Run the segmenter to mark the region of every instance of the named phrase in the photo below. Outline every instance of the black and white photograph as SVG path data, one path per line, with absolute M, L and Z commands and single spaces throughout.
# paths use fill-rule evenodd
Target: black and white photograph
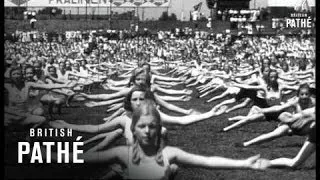
M 77 179 L 94 180 L 98 179 L 177 180 L 315 180 L 317 175 L 316 154 L 316 0 L 4 0 L 4 41 L 4 85 L 3 89 L 4 105 L 4 179 Z

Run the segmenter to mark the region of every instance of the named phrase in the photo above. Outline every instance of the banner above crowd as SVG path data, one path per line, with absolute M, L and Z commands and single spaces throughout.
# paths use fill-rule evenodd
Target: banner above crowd
M 5 0 L 4 5 L 4 7 L 17 7 L 17 5 L 8 0 Z
M 21 5 L 21 6 L 34 7 L 110 7 L 110 6 L 114 7 L 127 8 L 141 7 L 156 8 L 161 7 L 161 8 L 165 7 L 169 7 L 170 3 L 170 0 L 31 0 L 27 2 Z

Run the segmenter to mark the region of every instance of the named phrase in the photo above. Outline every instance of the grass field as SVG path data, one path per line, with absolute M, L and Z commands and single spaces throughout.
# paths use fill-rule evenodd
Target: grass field
M 251 124 L 231 131 L 227 133 L 220 131 L 229 124 L 226 118 L 241 114 L 246 114 L 250 108 L 246 108 L 212 118 L 193 124 L 186 126 L 168 126 L 169 134 L 169 145 L 173 145 L 181 148 L 188 152 L 206 155 L 210 155 L 223 156 L 233 158 L 245 158 L 257 154 L 261 154 L 261 157 L 270 159 L 280 157 L 293 157 L 297 154 L 303 143 L 305 138 L 297 136 L 285 137 L 266 143 L 246 148 L 236 146 L 236 144 L 255 137 L 261 133 L 271 131 L 277 126 L 277 122 L 264 122 Z M 42 164 L 38 165 L 22 164 L 16 164 L 17 160 L 17 143 L 8 134 L 5 145 L 6 179 L 56 179 L 60 178 L 65 179 L 96 179 L 109 170 L 106 164 L 90 165 L 92 164 L 76 165 Z M 213 179 L 220 180 L 311 180 L 316 179 L 316 168 L 315 155 L 314 153 L 302 167 L 296 170 L 280 169 L 275 169 L 264 171 L 242 170 L 214 170 L 199 168 L 181 166 L 175 178 L 176 180 L 185 179 L 194 179 L 209 180 Z M 63 108 L 63 114 L 60 116 L 56 115 L 56 119 L 63 119 L 71 123 L 84 124 L 98 124 L 103 122 L 102 118 L 108 115 L 105 111 L 105 107 L 88 108 L 79 103 L 75 102 L 68 108 Z M 185 108 L 193 108 L 201 112 L 205 112 L 209 110 L 216 104 L 223 100 L 210 103 L 204 103 L 204 100 L 211 98 L 214 95 L 208 96 L 204 99 L 197 98 L 198 94 L 193 87 L 192 101 L 188 102 L 181 102 L 173 103 Z M 84 140 L 94 135 L 83 133 L 74 133 L 74 137 L 81 135 Z M 102 89 L 97 87 L 92 93 L 100 93 L 104 92 Z M 116 144 L 124 144 L 124 138 L 119 138 Z M 183 89 L 182 84 L 174 88 L 177 89 Z M 90 148 L 87 145 L 85 149 Z

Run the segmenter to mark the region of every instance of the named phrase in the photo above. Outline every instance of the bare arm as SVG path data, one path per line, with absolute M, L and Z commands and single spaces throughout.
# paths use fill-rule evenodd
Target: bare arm
M 230 75 L 226 74 L 215 74 L 215 76 L 221 78 L 225 79 L 230 78 Z
M 257 70 L 256 68 L 255 70 L 247 72 L 247 73 L 240 74 L 236 74 L 235 77 L 244 77 L 249 76 L 260 71 L 258 69 Z
M 87 70 L 95 74 L 104 75 L 106 74 L 92 69 L 90 68 L 94 66 L 94 65 L 89 66 L 87 65 L 86 65 L 87 66 Z
M 92 163 L 111 162 L 119 162 L 126 165 L 128 164 L 128 147 L 126 146 L 117 146 L 119 147 L 114 147 L 104 151 L 92 152 L 88 152 L 81 154 L 78 155 L 78 159 L 83 159 L 85 163 Z M 51 152 L 51 157 L 53 160 L 57 160 L 59 158 L 58 157 L 57 153 L 53 152 Z M 73 153 L 70 153 L 69 156 L 70 161 L 74 160 L 73 159 Z M 42 148 L 42 157 L 47 157 L 45 152 Z
M 104 106 L 107 105 L 112 105 L 123 101 L 124 97 L 120 98 L 110 100 L 95 102 L 92 101 L 84 104 L 88 107 Z
M 179 84 L 182 84 L 184 82 L 173 82 L 159 81 L 156 81 L 151 83 L 154 83 L 160 86 L 161 87 L 168 88 L 172 88 L 170 87 L 175 86 Z
M 104 84 L 102 85 L 103 89 L 108 90 L 119 91 L 123 90 L 124 87 L 123 86 L 121 87 L 117 86 L 119 87 L 115 86 L 111 86 L 106 84 Z
M 296 79 L 295 81 L 285 81 L 287 80 L 278 79 L 278 82 L 284 85 L 291 86 L 293 86 L 297 84 L 297 83 Z
M 270 161 L 270 166 L 268 167 L 288 167 L 293 168 L 298 166 L 307 160 L 307 158 L 311 156 L 311 155 L 316 149 L 316 144 L 306 141 L 303 146 L 300 150 L 298 154 L 293 158 L 278 158 Z
M 279 78 L 285 81 L 296 81 L 296 79 L 288 77 L 283 75 L 279 75 Z
M 247 107 L 247 106 L 251 100 L 248 98 L 246 98 L 243 102 L 232 107 L 226 110 L 226 113 L 228 113 L 235 110 L 245 107 Z
M 182 150 L 178 148 L 172 147 L 167 147 L 163 150 L 167 155 L 170 162 L 175 163 L 175 162 L 180 163 L 187 165 L 199 167 L 216 168 L 227 168 L 248 169 L 258 169 L 256 162 L 259 158 L 260 156 L 258 155 L 242 160 L 233 159 L 216 156 L 203 156 L 189 153 Z
M 158 80 L 169 81 L 176 81 L 180 82 L 182 80 L 179 78 L 175 78 L 163 76 L 157 75 L 152 75 L 153 80 L 158 79 Z
M 152 74 L 157 75 L 164 75 L 158 71 L 159 70 L 151 69 Z
M 111 115 L 103 119 L 105 121 L 110 121 L 119 116 L 124 115 L 125 115 L 125 111 L 124 108 L 121 108 L 119 109 Z
M 314 77 L 310 74 L 305 74 L 307 75 L 296 75 L 295 77 L 299 80 L 308 79 L 306 78 L 310 78 Z
M 236 87 L 247 89 L 258 90 L 265 90 L 264 86 L 262 85 L 255 86 L 244 84 L 234 83 L 230 84 Z
M 131 75 L 131 71 L 130 71 L 126 73 L 119 76 L 119 77 L 124 78 L 129 78 L 133 75 Z
M 56 83 L 64 84 L 66 82 L 61 80 L 60 80 L 54 77 L 49 74 L 47 76 L 49 80 L 50 80 Z
M 89 125 L 74 124 L 70 124 L 62 120 L 51 121 L 49 124 L 53 127 L 56 128 L 69 128 L 80 132 L 95 133 L 106 132 L 114 130 L 118 128 L 123 128 L 125 124 L 125 118 L 123 117 L 118 117 L 113 120 L 114 121 L 109 122 L 105 122 L 104 124 L 93 125 L 87 124 Z
M 158 104 L 172 111 L 178 112 L 184 114 L 188 114 L 192 111 L 191 110 L 187 110 L 174 105 L 167 102 L 161 99 L 155 94 L 154 95 L 155 99 Z
M 129 78 L 127 78 L 122 80 L 116 81 L 110 79 L 106 81 L 108 82 L 106 83 L 111 83 L 111 85 L 118 86 L 124 86 L 129 84 Z
M 295 98 L 295 99 L 286 103 L 282 105 L 277 105 L 267 108 L 261 108 L 262 113 L 267 113 L 278 112 L 283 111 L 283 110 L 295 105 L 296 104 L 298 103 L 298 98 Z
M 209 118 L 215 115 L 213 110 L 202 114 L 191 115 L 181 116 L 171 116 L 164 113 L 159 110 L 158 111 L 160 114 L 162 122 L 168 124 L 172 124 L 187 125 L 204 120 Z
M 172 96 L 162 96 L 158 95 L 159 97 L 160 98 L 165 101 L 171 101 L 175 102 L 180 101 L 184 101 L 184 96 L 178 96 L 180 97 Z
M 293 73 L 297 75 L 302 75 L 313 74 L 313 71 L 311 70 L 307 70 L 305 71 L 297 71 Z
M 284 90 L 292 90 L 296 91 L 300 88 L 297 86 L 291 86 L 282 84 L 281 87 L 281 91 Z
M 249 84 L 259 83 L 258 79 L 256 78 L 249 78 L 244 80 L 240 80 L 237 78 L 236 77 L 235 82 L 242 84 L 247 84 L 251 85 Z
M 69 72 L 69 76 L 70 75 L 82 78 L 88 79 L 88 77 L 80 74 L 72 73 L 74 72 Z
M 132 88 L 126 88 L 121 91 L 110 94 L 94 94 L 96 95 L 90 94 L 81 94 L 85 97 L 89 99 L 104 100 L 108 100 L 116 98 L 123 97 L 127 95 L 131 89 Z
M 193 92 L 191 91 L 189 91 L 185 89 L 186 90 L 181 90 L 165 89 L 158 86 L 153 85 L 156 92 L 157 91 L 162 92 L 168 94 L 169 94 L 173 95 L 171 94 L 182 95 L 180 94 L 185 95 L 189 95 Z
M 44 89 L 49 90 L 63 88 L 70 88 L 75 86 L 77 84 L 75 83 L 58 84 L 41 84 L 32 82 L 28 82 L 28 85 L 31 87 L 39 89 Z

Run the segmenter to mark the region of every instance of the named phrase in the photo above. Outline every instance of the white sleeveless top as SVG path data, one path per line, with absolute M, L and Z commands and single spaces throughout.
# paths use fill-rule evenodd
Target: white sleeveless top
M 168 159 L 166 155 L 163 150 L 163 161 L 164 161 L 163 165 L 161 165 L 156 162 L 154 157 L 144 157 L 144 158 L 140 160 L 139 164 L 134 164 L 132 161 L 132 147 L 131 145 L 128 149 L 128 166 L 125 172 L 124 178 L 127 179 L 137 179 L 144 180 L 142 179 L 155 180 L 164 180 L 169 179 L 170 171 L 170 165 Z
M 16 110 L 20 112 L 24 112 L 27 111 L 27 102 L 29 94 L 29 88 L 26 86 L 24 87 L 20 90 L 12 84 L 6 83 L 5 82 L 5 87 L 9 92 L 8 96 L 9 100 L 9 105 L 11 108 L 15 108 Z
M 280 99 L 281 95 L 282 94 L 278 91 L 279 92 L 272 91 L 268 91 L 266 94 L 266 99 Z
M 57 70 L 58 79 L 64 81 L 68 81 L 69 79 L 68 80 L 69 76 L 69 72 L 66 71 L 63 75 L 62 72 L 59 70 Z

